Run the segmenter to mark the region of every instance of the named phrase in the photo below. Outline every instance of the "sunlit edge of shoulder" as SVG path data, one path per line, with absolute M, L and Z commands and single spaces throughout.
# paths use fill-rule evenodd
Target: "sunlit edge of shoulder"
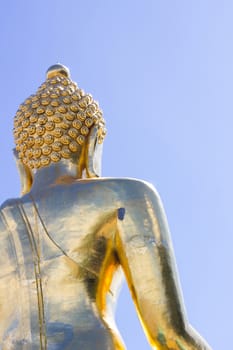
M 101 184 L 101 183 L 111 187 L 111 183 L 115 185 L 118 185 L 122 187 L 126 187 L 128 189 L 127 190 L 140 192 L 143 193 L 149 193 L 156 198 L 160 200 L 160 196 L 154 185 L 147 181 L 141 179 L 126 177 L 122 178 L 114 177 L 98 177 L 100 178 L 83 179 L 77 180 L 76 184 L 77 183 L 81 184 L 82 183 L 97 183 Z M 20 199 L 21 198 L 25 196 L 24 194 L 23 196 L 19 197 L 6 199 L 0 206 L 0 210 L 3 210 L 4 208 L 11 207 L 15 206 L 15 205 Z
M 6 199 L 0 206 L 0 210 L 3 210 L 4 208 L 11 207 L 15 206 L 16 202 L 20 199 L 18 198 L 8 198 L 10 199 Z
M 101 177 L 95 180 L 99 182 L 109 183 L 113 182 L 116 183 L 123 184 L 128 187 L 132 189 L 132 190 L 137 189 L 141 191 L 144 191 L 149 192 L 159 199 L 160 199 L 160 196 L 157 190 L 154 185 L 147 181 L 140 179 L 127 177 L 123 178 L 107 177 Z

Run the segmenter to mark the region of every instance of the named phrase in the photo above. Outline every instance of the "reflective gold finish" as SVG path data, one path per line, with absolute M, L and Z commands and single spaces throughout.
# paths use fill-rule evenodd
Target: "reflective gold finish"
M 79 90 L 70 94 L 68 89 L 71 84 L 65 67 L 57 66 L 48 71 L 48 80 L 36 95 L 27 99 L 21 107 L 16 120 L 16 138 L 18 149 L 15 154 L 21 177 L 23 197 L 3 202 L 0 212 L 0 242 L 1 246 L 0 267 L 0 350 L 65 350 L 122 350 L 126 348 L 118 332 L 114 319 L 114 308 L 124 272 L 141 322 L 152 348 L 159 350 L 211 350 L 204 340 L 189 326 L 185 313 L 175 266 L 175 262 L 166 218 L 159 196 L 151 185 L 139 180 L 130 179 L 98 178 L 100 171 L 101 149 L 103 119 L 99 116 L 100 126 L 93 118 L 96 108 L 89 98 L 71 110 L 72 96 L 80 102 Z M 84 113 L 79 119 L 80 108 L 84 108 Z M 60 82 L 66 82 L 61 90 Z M 68 123 L 65 129 L 61 123 Z M 33 159 L 33 164 L 28 159 Z
M 63 158 L 67 159 L 72 157 L 72 153 L 76 153 L 85 142 L 92 125 L 98 126 L 99 130 L 98 142 L 101 143 L 106 133 L 105 122 L 102 116 L 102 112 L 97 104 L 89 94 L 85 94 L 75 83 L 70 80 L 69 71 L 66 67 L 57 64 L 49 68 L 47 72 L 47 80 L 39 88 L 36 94 L 31 96 L 19 107 L 14 120 L 14 134 L 18 156 L 29 169 L 40 168 L 48 165 L 52 162 L 56 162 Z M 60 147 L 56 146 L 59 142 Z

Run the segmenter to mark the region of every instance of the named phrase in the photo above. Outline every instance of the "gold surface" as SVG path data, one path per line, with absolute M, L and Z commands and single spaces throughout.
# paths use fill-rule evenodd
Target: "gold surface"
M 117 329 L 114 318 L 114 309 L 124 273 L 141 322 L 152 348 L 159 350 L 210 350 L 209 346 L 189 325 L 185 314 L 166 217 L 159 197 L 154 188 L 145 182 L 133 179 L 99 178 L 102 140 L 99 130 L 104 127 L 102 116 L 100 125 L 92 123 L 80 151 L 71 151 L 73 156 L 61 154 L 60 144 L 66 145 L 66 138 L 61 143 L 59 133 L 55 136 L 49 132 L 39 136 L 37 123 L 39 119 L 41 127 L 52 121 L 51 116 L 56 115 L 46 111 L 59 106 L 51 106 L 53 100 L 60 104 L 60 98 L 55 97 L 57 85 L 48 80 L 44 89 L 52 87 L 50 92 L 49 109 L 44 109 L 42 102 L 42 92 L 31 98 L 22 112 L 22 118 L 16 128 L 26 128 L 15 138 L 19 146 L 18 138 L 28 140 L 24 149 L 14 151 L 21 178 L 23 197 L 9 200 L 2 204 L 0 212 L 0 242 L 1 246 L 0 265 L 0 350 L 78 350 L 121 350 L 126 349 Z M 65 66 L 55 65 L 48 72 L 48 79 L 67 78 L 69 74 Z M 53 157 L 49 151 L 51 143 L 59 156 Z M 33 166 L 27 159 L 29 151 L 32 151 Z M 49 162 L 45 162 L 42 155 L 51 157 Z M 34 117 L 33 121 L 27 122 L 29 113 Z M 37 159 L 41 162 L 39 167 L 35 166 Z M 34 102 L 37 113 L 32 112 Z M 60 123 L 70 119 L 65 117 Z M 57 140 L 50 140 L 51 135 Z M 48 136 L 47 143 L 44 136 Z
M 59 65 L 53 65 L 47 72 L 47 79 L 39 88 L 36 94 L 32 95 L 21 104 L 16 114 L 14 121 L 14 134 L 17 152 L 19 157 L 29 169 L 40 168 L 48 165 L 52 162 L 57 162 L 63 158 L 67 159 L 71 158 L 73 153 L 77 153 L 85 143 L 91 127 L 95 125 L 99 127 L 98 142 L 101 143 L 106 133 L 105 124 L 102 114 L 97 102 L 95 102 L 90 94 L 85 94 L 84 91 L 78 88 L 76 83 L 72 82 L 69 75 L 69 71 L 66 67 Z

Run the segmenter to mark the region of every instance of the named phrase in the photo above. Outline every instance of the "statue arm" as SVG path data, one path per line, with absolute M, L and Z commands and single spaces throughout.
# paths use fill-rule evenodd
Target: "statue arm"
M 204 341 L 189 325 L 186 317 L 178 278 L 176 270 L 175 261 L 166 218 L 162 205 L 158 196 L 151 186 L 141 182 L 136 182 L 131 184 L 128 189 L 124 208 L 118 209 L 118 229 L 116 237 L 116 248 L 119 259 L 124 271 L 140 319 L 149 341 L 153 348 L 166 350 L 205 350 L 210 349 Z M 132 198 L 129 197 L 132 192 Z

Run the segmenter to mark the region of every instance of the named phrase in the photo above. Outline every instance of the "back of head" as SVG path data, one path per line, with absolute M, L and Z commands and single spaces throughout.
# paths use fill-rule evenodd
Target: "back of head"
M 97 134 L 97 142 L 101 144 L 106 133 L 105 124 L 102 114 L 97 102 L 95 102 L 90 94 L 86 94 L 70 79 L 69 70 L 64 65 L 57 64 L 50 67 L 47 72 L 47 79 L 39 88 L 36 93 L 25 100 L 20 106 L 16 114 L 14 121 L 14 134 L 17 155 L 22 164 L 31 172 L 37 169 L 48 166 L 61 160 L 71 158 L 76 154 L 80 154 L 87 142 L 88 137 L 92 128 L 95 127 Z

